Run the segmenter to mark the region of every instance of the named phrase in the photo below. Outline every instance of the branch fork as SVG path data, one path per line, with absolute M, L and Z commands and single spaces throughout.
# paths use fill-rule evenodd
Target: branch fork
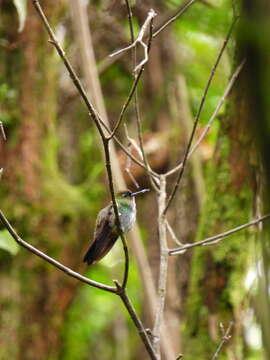
M 138 36 L 132 44 L 126 47 L 116 51 L 114 53 L 110 54 L 110 57 L 112 57 L 120 54 L 133 48 L 138 44 L 139 44 L 143 47 L 144 51 L 144 59 L 135 67 L 134 71 L 135 73 L 140 69 L 141 69 L 146 62 L 148 62 L 148 46 L 143 40 L 143 36 L 144 38 L 147 29 L 150 25 L 151 21 L 157 16 L 157 14 L 153 9 L 149 9 L 148 15 L 138 35 Z

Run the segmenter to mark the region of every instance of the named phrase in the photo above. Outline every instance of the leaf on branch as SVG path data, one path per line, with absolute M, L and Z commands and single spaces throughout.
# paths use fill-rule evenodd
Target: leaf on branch
M 26 0 L 13 0 L 15 6 L 18 14 L 19 24 L 18 32 L 20 32 L 23 30 L 25 22 L 27 10 L 27 5 Z
M 4 231 L 0 231 L 0 249 L 2 249 L 8 252 L 12 255 L 14 256 L 18 253 L 19 249 L 19 246 L 11 236 L 7 230 L 2 230 Z

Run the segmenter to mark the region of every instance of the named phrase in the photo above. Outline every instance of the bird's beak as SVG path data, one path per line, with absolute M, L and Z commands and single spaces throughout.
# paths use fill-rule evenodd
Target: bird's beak
M 137 195 L 141 193 L 144 193 L 150 191 L 150 189 L 144 189 L 134 192 L 132 192 L 130 196 L 132 196 L 132 197 Z

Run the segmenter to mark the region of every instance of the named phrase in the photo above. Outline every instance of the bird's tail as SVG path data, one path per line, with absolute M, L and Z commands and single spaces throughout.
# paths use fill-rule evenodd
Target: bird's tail
M 118 237 L 118 235 L 114 233 L 110 233 L 103 237 L 103 239 L 100 238 L 95 240 L 91 245 L 84 257 L 83 260 L 85 262 L 89 265 L 93 264 L 94 263 L 102 258 L 108 253 L 115 243 Z
M 93 264 L 95 261 L 96 260 L 94 254 L 95 256 L 96 251 L 95 250 L 96 246 L 95 245 L 95 241 L 90 247 L 85 255 L 83 259 L 83 262 L 85 262 L 89 265 Z

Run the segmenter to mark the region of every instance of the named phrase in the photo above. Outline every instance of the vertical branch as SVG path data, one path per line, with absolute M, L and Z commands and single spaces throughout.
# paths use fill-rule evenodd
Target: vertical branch
M 160 360 L 160 336 L 165 304 L 166 294 L 167 277 L 168 263 L 168 253 L 166 229 L 166 219 L 164 211 L 166 204 L 166 180 L 165 176 L 161 175 L 160 178 L 160 191 L 158 195 L 158 230 L 160 246 L 160 270 L 159 275 L 158 298 L 158 302 L 156 316 L 153 331 L 153 346 Z

